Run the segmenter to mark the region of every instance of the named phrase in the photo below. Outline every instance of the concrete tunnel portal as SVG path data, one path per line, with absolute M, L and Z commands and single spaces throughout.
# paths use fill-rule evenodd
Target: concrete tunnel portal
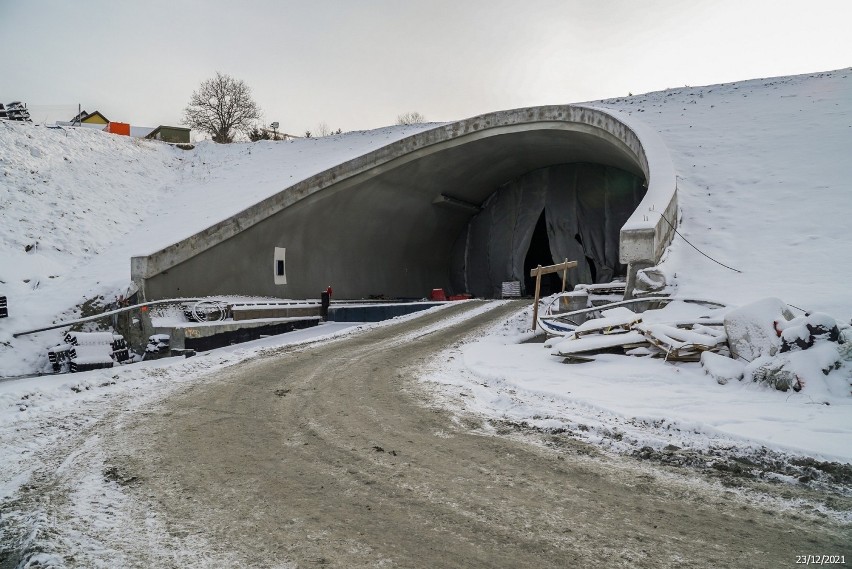
M 211 228 L 156 253 L 132 259 L 132 274 L 147 299 L 231 294 L 260 295 L 287 298 L 314 298 L 328 285 L 333 285 L 336 298 L 422 298 L 433 288 L 485 297 L 499 296 L 502 281 L 519 280 L 524 285 L 531 263 L 544 265 L 567 258 L 581 262 L 577 271 L 570 271 L 571 283 L 607 281 L 626 274 L 631 258 L 625 258 L 620 232 L 646 194 L 649 164 L 635 133 L 608 113 L 581 107 L 557 106 L 494 113 L 424 131 L 333 168 L 301 182 Z

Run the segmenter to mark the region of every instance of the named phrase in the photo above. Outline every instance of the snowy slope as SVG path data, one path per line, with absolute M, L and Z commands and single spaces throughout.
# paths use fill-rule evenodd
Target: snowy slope
M 649 124 L 659 132 L 669 149 L 677 172 L 682 234 L 706 254 L 743 272 L 737 274 L 708 260 L 676 236 L 663 266 L 676 284 L 678 294 L 709 297 L 740 304 L 771 295 L 808 310 L 826 312 L 847 321 L 852 317 L 852 294 L 844 283 L 852 282 L 852 232 L 849 228 L 852 195 L 852 68 L 837 71 L 672 90 L 594 103 L 599 107 L 620 110 Z
M 167 145 L 115 136 L 87 129 L 54 130 L 27 124 L 2 121 L 0 125 L 0 171 L 0 294 L 8 297 L 9 318 L 0 320 L 0 376 L 31 372 L 44 365 L 43 348 L 57 337 L 25 337 L 15 341 L 10 335 L 14 332 L 47 325 L 87 297 L 103 292 L 113 294 L 119 288 L 126 287 L 129 261 L 117 256 L 115 246 L 129 228 L 142 224 L 150 213 L 152 204 L 166 201 L 174 191 L 180 165 L 178 151 Z

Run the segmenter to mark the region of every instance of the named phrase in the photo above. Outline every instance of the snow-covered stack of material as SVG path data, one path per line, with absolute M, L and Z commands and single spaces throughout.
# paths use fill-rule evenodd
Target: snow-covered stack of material
M 104 349 L 105 345 L 99 344 L 89 344 L 85 345 L 72 347 L 69 351 L 70 372 L 78 372 L 113 367 L 114 363 L 111 352 Z
M 588 320 L 576 327 L 573 333 L 564 336 L 564 340 L 554 345 L 554 355 L 566 357 L 575 361 L 589 361 L 588 355 L 609 351 L 622 351 L 625 355 L 661 357 L 671 361 L 698 361 L 704 351 L 727 352 L 726 335 L 720 328 L 718 320 L 702 312 L 717 310 L 702 308 L 699 303 L 694 303 L 684 312 L 684 302 L 672 302 L 662 309 L 651 310 L 638 314 L 623 306 L 602 310 L 599 318 Z
M 156 334 L 149 337 L 147 346 L 146 347 L 146 353 L 151 354 L 159 354 L 167 352 L 169 350 L 170 342 L 170 336 L 167 334 Z
M 68 365 L 69 352 L 72 347 L 70 344 L 60 344 L 50 348 L 48 348 L 48 357 L 54 372 L 57 373 L 61 371 L 63 367 Z
M 68 332 L 64 338 L 65 343 L 48 349 L 48 356 L 55 372 L 60 372 L 67 366 L 68 371 L 75 372 L 112 367 L 115 362 L 122 362 L 129 359 L 129 350 L 123 336 L 110 332 Z
M 817 395 L 827 390 L 849 392 L 849 378 L 837 377 L 826 379 L 832 371 L 840 369 L 844 360 L 850 360 L 852 338 L 842 332 L 837 322 L 826 314 L 814 313 L 794 318 L 788 306 L 773 297 L 743 306 L 725 316 L 725 328 L 727 332 L 732 356 L 744 363 L 743 378 L 768 385 L 782 391 L 792 389 L 797 392 L 807 388 L 808 394 Z M 707 371 L 713 375 L 712 368 L 701 361 Z

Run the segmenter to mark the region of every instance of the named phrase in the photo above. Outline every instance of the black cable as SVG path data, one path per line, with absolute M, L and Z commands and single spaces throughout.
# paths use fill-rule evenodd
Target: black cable
M 677 235 L 681 237 L 683 240 L 697 251 L 712 261 L 728 269 L 738 273 L 742 273 L 742 271 L 729 266 L 711 257 L 702 251 L 682 235 L 675 227 L 666 217 L 663 213 L 657 212 L 661 216 Z

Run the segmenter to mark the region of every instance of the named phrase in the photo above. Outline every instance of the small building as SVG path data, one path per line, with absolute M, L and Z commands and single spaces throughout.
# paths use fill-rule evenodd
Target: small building
M 190 128 L 179 127 L 160 125 L 147 135 L 145 138 L 171 143 L 182 144 L 190 143 Z
M 111 121 L 98 111 L 89 114 L 85 109 L 68 122 L 72 124 L 82 124 L 80 123 L 91 124 L 108 125 Z

